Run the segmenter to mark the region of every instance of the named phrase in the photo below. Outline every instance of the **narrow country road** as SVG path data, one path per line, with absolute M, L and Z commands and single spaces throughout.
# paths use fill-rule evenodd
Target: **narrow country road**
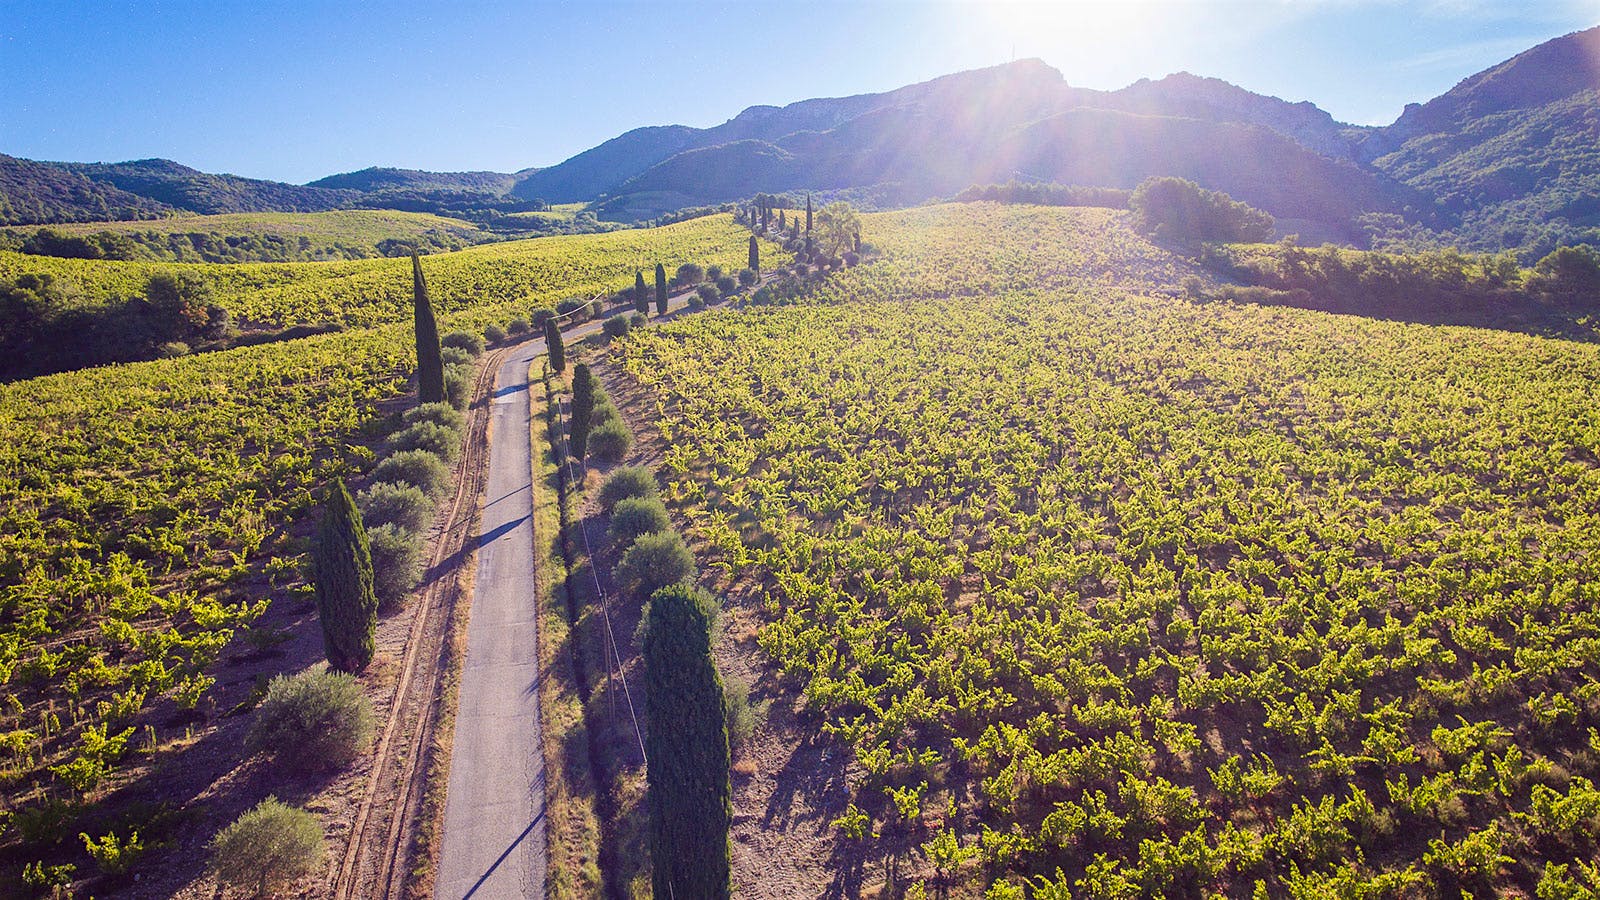
M 492 396 L 489 467 L 483 501 L 477 559 L 445 811 L 440 865 L 435 888 L 440 899 L 543 897 L 545 876 L 544 771 L 539 716 L 537 622 L 533 543 L 528 372 L 531 361 L 544 353 L 543 341 L 530 341 L 514 349 L 501 364 Z
M 528 392 L 530 363 L 547 352 L 543 339 L 516 345 L 502 361 L 491 397 L 490 446 L 464 658 L 452 748 L 439 864 L 433 894 L 441 900 L 543 898 L 547 873 L 544 766 L 540 716 L 535 558 L 532 522 L 531 447 Z M 598 320 L 562 332 L 568 347 L 603 328 Z M 669 298 L 669 318 L 684 313 L 690 291 Z

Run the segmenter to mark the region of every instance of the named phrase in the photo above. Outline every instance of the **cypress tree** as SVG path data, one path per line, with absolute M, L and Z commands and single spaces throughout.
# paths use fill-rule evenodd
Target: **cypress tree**
M 373 570 L 369 545 L 360 515 L 342 479 L 336 479 L 328 489 L 322 521 L 313 553 L 315 598 L 323 633 L 325 653 L 331 667 L 341 672 L 358 673 L 370 663 L 374 652 L 374 636 L 378 604 L 373 585 Z
M 412 255 L 414 290 L 414 313 L 419 399 L 422 404 L 445 401 L 442 354 L 440 339 L 420 263 L 420 257 L 414 251 Z
M 642 275 L 642 271 L 636 269 L 636 277 L 633 300 L 635 311 L 644 315 L 648 315 L 649 305 L 649 298 L 645 282 Z
M 565 372 L 566 359 L 563 339 L 556 319 L 551 318 L 546 320 L 545 329 L 545 337 L 551 369 L 556 372 Z
M 655 272 L 655 287 L 657 316 L 665 315 L 668 308 L 668 295 L 666 275 L 664 265 L 658 262 Z
M 749 239 L 748 258 L 748 267 L 759 275 L 760 271 L 760 255 L 758 243 L 756 237 L 752 235 Z
M 571 408 L 570 437 L 572 455 L 579 463 L 583 462 L 586 452 L 587 441 L 590 431 L 594 406 L 594 385 L 591 373 L 587 365 L 580 363 L 575 365 L 573 379 L 573 396 Z
M 812 231 L 813 219 L 813 214 L 811 197 L 808 192 L 806 199 L 806 220 L 805 229 L 808 239 Z
M 649 719 L 647 776 L 654 897 L 726 899 L 731 895 L 728 834 L 731 822 L 728 742 L 722 683 L 710 653 L 710 625 L 715 602 L 702 591 L 680 584 L 658 589 L 651 598 L 644 652 L 647 715 Z
M 786 227 L 786 215 L 784 210 L 780 208 L 778 218 L 778 227 L 780 231 L 784 230 Z
M 861 237 L 859 231 L 853 232 L 853 251 L 859 256 L 861 249 Z

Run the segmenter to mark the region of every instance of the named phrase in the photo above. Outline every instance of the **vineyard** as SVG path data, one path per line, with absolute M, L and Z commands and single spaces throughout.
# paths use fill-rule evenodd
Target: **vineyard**
M 281 325 L 336 323 L 365 326 L 405 320 L 410 316 L 410 267 L 407 259 L 380 259 L 303 263 L 184 264 L 66 259 L 0 251 L 0 281 L 27 274 L 52 275 L 79 304 L 93 308 L 115 297 L 142 296 L 151 275 L 170 272 L 208 284 L 215 303 L 246 323 Z M 671 269 L 687 261 L 718 265 L 735 270 L 743 265 L 742 233 L 727 216 L 711 216 L 651 230 L 622 230 L 604 234 L 557 236 L 480 246 L 429 258 L 430 278 L 439 282 L 434 301 L 441 312 L 515 303 L 552 306 L 562 297 L 620 290 L 631 286 L 636 268 L 662 262 Z
M 185 748 L 230 712 L 215 703 L 219 660 L 262 659 L 292 637 L 263 622 L 270 603 L 310 608 L 304 528 L 324 484 L 335 474 L 358 479 L 372 466 L 390 401 L 405 393 L 415 359 L 409 322 L 143 363 L 87 369 L 0 385 L 0 858 L 4 875 L 70 854 L 79 828 L 104 828 L 98 805 L 162 760 L 181 759 Z M 744 259 L 747 234 L 718 219 L 660 229 L 530 242 L 509 255 L 452 254 L 423 260 L 435 293 L 456 298 L 440 326 L 502 335 L 507 324 L 562 297 L 632 280 L 635 262 Z M 300 282 L 304 303 L 315 305 L 331 282 Z M 346 310 L 354 317 L 396 318 L 387 305 L 374 313 L 354 305 Z M 491 285 L 503 294 L 482 288 L 483 302 L 467 306 L 473 285 Z M 52 877 L 48 865 L 29 876 L 42 886 Z M 405 275 L 407 319 L 411 276 Z
M 713 313 L 629 335 L 619 350 L 625 369 L 658 394 L 671 496 L 713 555 L 706 562 L 756 591 L 765 608 L 758 643 L 848 757 L 853 804 L 835 823 L 839 845 L 915 846 L 918 877 L 989 897 L 1595 895 L 1600 816 L 1600 348 L 1486 329 L 1415 325 L 1300 310 L 1179 299 L 1171 288 L 1193 271 L 1134 235 L 1120 212 L 972 204 L 866 216 L 864 233 L 884 258 L 825 282 L 799 305 Z

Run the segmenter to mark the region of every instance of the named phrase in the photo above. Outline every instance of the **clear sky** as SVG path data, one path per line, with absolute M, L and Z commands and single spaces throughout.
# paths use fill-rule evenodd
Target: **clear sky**
M 1551 37 L 1600 24 L 1600 0 L 1127 0 L 1120 2 L 669 2 L 545 4 L 527 0 L 381 3 L 234 0 L 123 2 L 0 0 L 0 152 L 39 160 L 110 161 L 161 156 L 210 171 L 297 182 L 373 165 L 444 170 L 510 170 L 551 164 L 634 127 L 651 124 L 715 125 L 751 105 L 885 90 L 950 72 L 1030 57 L 1044 58 L 1074 85 L 1107 89 L 1181 70 L 1222 78 L 1258 92 L 1316 103 L 1342 121 L 1381 125 L 1473 73 Z

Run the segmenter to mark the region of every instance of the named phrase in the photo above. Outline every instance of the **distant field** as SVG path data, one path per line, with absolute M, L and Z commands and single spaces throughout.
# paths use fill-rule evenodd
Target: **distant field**
M 619 344 L 625 366 L 660 398 L 671 495 L 756 612 L 761 653 L 789 677 L 841 756 L 817 780 L 847 784 L 853 803 L 833 825 L 833 850 L 807 847 L 806 856 L 867 861 L 827 874 L 851 891 L 892 870 L 956 884 L 956 896 L 1059 897 L 1592 896 L 1600 803 L 1600 347 L 1475 328 L 1414 325 L 1308 311 L 1180 300 L 1171 289 L 1185 269 L 1106 211 L 977 205 L 865 216 L 864 236 L 885 258 L 827 281 L 808 304 L 709 314 L 635 333 Z M 762 843 L 734 849 L 747 882 L 796 861 L 759 856 Z M 735 812 L 761 823 L 772 808 Z
M 485 245 L 429 256 L 424 261 L 436 307 L 445 312 L 510 303 L 551 306 L 564 296 L 619 290 L 632 284 L 636 268 L 652 269 L 658 261 L 671 270 L 683 262 L 715 263 L 736 270 L 745 264 L 742 240 L 749 233 L 735 226 L 727 214 L 701 218 L 658 229 L 621 231 L 590 235 L 555 236 Z M 246 322 L 282 325 L 336 322 L 352 325 L 374 325 L 410 317 L 411 280 L 409 259 L 381 259 L 304 263 L 187 264 L 63 259 L 0 251 L 0 280 L 28 273 L 49 274 L 73 286 L 81 304 L 94 307 L 114 296 L 138 296 L 153 273 L 174 272 L 209 283 L 218 304 Z
M 227 234 L 271 234 L 301 237 L 323 242 L 372 243 L 391 237 L 411 237 L 433 230 L 452 232 L 466 238 L 481 232 L 468 221 L 429 214 L 387 210 L 345 210 L 314 213 L 249 213 L 177 216 L 155 220 L 77 223 L 42 226 L 70 234 L 86 234 L 104 231 L 177 233 L 212 232 Z M 32 232 L 40 226 L 7 226 L 0 232 Z

